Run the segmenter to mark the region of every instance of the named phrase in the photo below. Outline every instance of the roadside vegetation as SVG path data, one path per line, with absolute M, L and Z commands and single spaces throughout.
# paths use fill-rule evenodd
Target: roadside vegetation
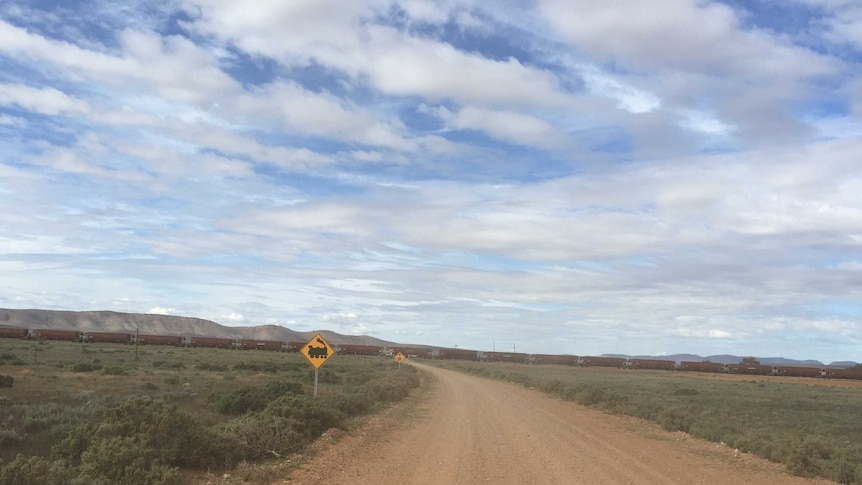
M 297 453 L 330 428 L 346 428 L 351 418 L 374 412 L 383 405 L 403 399 L 419 382 L 419 373 L 410 366 L 400 366 L 389 358 L 337 356 L 320 368 L 318 396 L 313 398 L 313 369 L 299 353 L 167 347 L 27 341 L 1 339 L 0 344 L 0 374 L 14 377 L 14 387 L 0 390 L 0 485 L 105 484 L 147 485 L 192 483 L 205 474 L 234 474 L 238 480 L 267 480 L 268 467 L 259 465 Z
M 614 413 L 634 416 L 652 421 L 671 431 L 683 431 L 693 436 L 720 443 L 786 465 L 791 472 L 800 476 L 826 478 L 843 484 L 862 485 L 862 394 L 862 389 L 788 383 L 775 380 L 727 380 L 678 372 L 463 362 L 458 360 L 454 368 L 467 373 L 513 382 L 537 389 L 561 398 Z M 452 361 L 437 361 L 437 366 L 454 367 Z

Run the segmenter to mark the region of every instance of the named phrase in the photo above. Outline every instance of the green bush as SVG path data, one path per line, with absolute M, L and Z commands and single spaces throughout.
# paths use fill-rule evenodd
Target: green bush
M 206 426 L 187 413 L 180 411 L 175 405 L 155 400 L 139 399 L 126 402 L 106 412 L 103 421 L 96 427 L 94 435 L 99 441 L 116 437 L 131 438 L 155 450 L 157 462 L 169 466 L 203 468 L 218 465 L 225 451 L 221 442 L 210 428 Z
M 149 443 L 146 438 L 138 436 L 117 436 L 109 438 L 97 440 L 84 452 L 81 458 L 80 474 L 90 483 L 97 484 L 152 485 L 181 485 L 183 481 L 182 476 L 176 468 L 165 465 L 160 456 L 160 452 Z
M 61 459 L 76 466 L 80 463 L 82 454 L 86 451 L 92 441 L 94 429 L 92 425 L 86 424 L 70 424 L 59 428 L 54 432 L 58 437 L 56 444 L 52 447 L 51 452 L 52 457 L 56 459 Z
M 43 458 L 34 456 L 26 457 L 19 454 L 13 461 L 0 468 L 0 485 L 68 485 L 73 483 L 75 473 L 61 461 L 49 461 Z
M 73 364 L 72 371 L 77 372 L 91 372 L 102 369 L 101 365 L 90 363 L 82 362 Z
M 299 451 L 306 444 L 308 437 L 299 431 L 304 425 L 292 419 L 260 413 L 254 413 L 234 418 L 219 429 L 226 441 L 235 444 L 230 448 L 239 454 L 238 459 L 251 460 L 269 456 L 281 457 L 287 454 Z
M 0 429 L 0 447 L 12 447 L 17 445 L 21 443 L 23 439 L 15 430 L 11 429 Z
M 110 366 L 102 369 L 101 373 L 104 375 L 123 376 L 127 375 L 127 372 L 125 368 L 117 366 Z
M 296 431 L 309 438 L 318 436 L 328 429 L 335 427 L 343 427 L 345 414 L 327 400 L 315 398 L 307 395 L 282 396 L 270 403 L 261 414 L 294 420 L 302 426 Z
M 272 401 L 282 396 L 289 395 L 295 395 L 303 393 L 303 389 L 300 383 L 288 381 L 273 382 L 263 387 L 250 387 L 242 388 L 230 393 L 217 393 L 210 396 L 207 401 L 211 407 L 222 414 L 239 415 L 262 410 Z
M 375 401 L 366 394 L 360 393 L 345 393 L 332 397 L 330 401 L 334 407 L 343 413 L 348 416 L 357 416 L 366 414 L 374 408 Z

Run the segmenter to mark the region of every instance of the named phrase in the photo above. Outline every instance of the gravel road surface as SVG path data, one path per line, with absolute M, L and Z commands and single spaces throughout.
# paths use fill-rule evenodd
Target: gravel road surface
M 411 363 L 425 372 L 431 391 L 419 402 L 414 402 L 408 416 L 385 416 L 334 439 L 282 484 L 391 484 L 395 485 L 458 484 L 549 484 L 572 485 L 630 484 L 634 485 L 719 484 L 772 485 L 832 484 L 827 481 L 805 479 L 788 475 L 782 467 L 720 445 L 692 438 L 683 433 L 672 433 L 638 419 L 610 415 L 551 397 L 518 385 L 481 378 L 417 363 Z

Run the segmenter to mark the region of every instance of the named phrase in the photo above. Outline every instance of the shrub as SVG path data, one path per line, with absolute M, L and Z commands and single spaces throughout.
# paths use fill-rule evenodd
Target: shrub
M 374 406 L 375 402 L 366 394 L 358 393 L 341 394 L 334 396 L 331 400 L 332 405 L 337 409 L 348 416 L 358 416 L 368 413 Z
M 305 395 L 297 395 L 293 396 L 283 396 L 270 403 L 261 414 L 291 419 L 303 425 L 296 431 L 304 436 L 311 438 L 318 436 L 328 429 L 335 427 L 342 427 L 345 415 L 329 401 Z
M 80 362 L 82 363 L 77 363 L 72 366 L 72 371 L 77 372 L 92 372 L 101 369 L 101 365 L 90 363 Z
M 176 406 L 162 401 L 139 399 L 126 402 L 107 411 L 103 421 L 96 427 L 94 435 L 95 439 L 94 443 L 118 437 L 129 438 L 143 446 L 153 449 L 155 463 L 168 466 L 203 467 L 216 465 L 221 462 L 220 458 L 224 451 L 223 445 L 213 432 L 188 414 L 178 410 Z
M 0 429 L 0 447 L 6 447 L 15 446 L 21 443 L 23 439 L 15 430 L 9 429 Z
M 801 476 L 817 476 L 822 474 L 822 465 L 825 460 L 829 459 L 832 451 L 830 447 L 823 440 L 811 437 L 807 437 L 799 442 L 792 450 L 788 458 L 787 466 L 792 473 Z
M 61 459 L 73 465 L 80 464 L 82 454 L 87 450 L 93 438 L 93 426 L 86 424 L 71 424 L 56 430 L 56 434 L 60 437 L 52 448 L 51 455 L 56 459 Z
M 139 436 L 118 436 L 97 441 L 82 455 L 80 471 L 81 476 L 87 479 L 88 483 L 101 484 L 148 485 L 180 485 L 184 482 L 177 468 L 166 466 L 160 458 L 157 450 Z
M 270 402 L 282 396 L 302 394 L 303 390 L 302 385 L 297 382 L 283 381 L 269 384 L 262 388 L 258 387 L 248 387 L 239 389 L 231 393 L 218 393 L 210 396 L 208 402 L 211 407 L 222 414 L 237 415 L 263 410 Z
M 298 451 L 305 445 L 308 438 L 298 430 L 302 429 L 303 425 L 293 419 L 259 413 L 255 413 L 238 417 L 230 421 L 220 429 L 221 434 L 229 441 L 236 444 L 232 449 L 241 450 L 241 459 L 256 459 L 266 456 L 282 457 L 286 454 Z
M 115 366 L 106 367 L 102 370 L 102 374 L 105 375 L 123 376 L 127 375 L 127 371 L 123 367 Z
M 49 461 L 40 457 L 26 457 L 19 454 L 13 461 L 0 468 L 0 485 L 67 485 L 73 483 L 74 473 L 61 461 Z

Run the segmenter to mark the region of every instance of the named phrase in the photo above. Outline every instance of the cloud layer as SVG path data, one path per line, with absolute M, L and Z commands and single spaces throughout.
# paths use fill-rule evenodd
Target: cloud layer
M 92 2 L 75 7 L 4 5 L 0 15 L 0 306 L 167 313 L 208 318 L 233 326 L 278 323 L 300 330 L 327 328 L 399 341 L 481 349 L 516 347 L 533 353 L 731 353 L 862 361 L 862 164 L 862 108 L 860 10 L 854 3 L 801 0 L 784 4 L 673 0 L 656 9 L 638 1 L 495 3 L 456 0 L 390 2 L 176 0 L 155 8 L 143 2 Z

